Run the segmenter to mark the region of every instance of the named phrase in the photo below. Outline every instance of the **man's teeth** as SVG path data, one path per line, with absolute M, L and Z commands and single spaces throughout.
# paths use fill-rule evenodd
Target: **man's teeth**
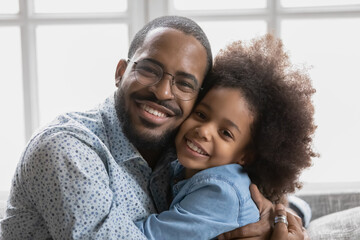
M 208 154 L 203 151 L 190 141 L 188 139 L 187 143 L 188 147 L 194 151 L 198 153 L 203 155 L 207 155 Z
M 166 114 L 165 114 L 154 109 L 146 105 L 142 105 L 142 108 L 147 112 L 153 115 L 160 117 L 166 117 Z

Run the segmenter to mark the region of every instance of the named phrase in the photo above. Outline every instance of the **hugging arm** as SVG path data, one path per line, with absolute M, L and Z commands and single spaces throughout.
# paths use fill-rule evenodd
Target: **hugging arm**
M 238 228 L 232 231 L 225 233 L 217 237 L 220 239 L 231 239 L 264 240 L 268 240 L 271 234 L 272 229 L 271 228 L 272 221 L 274 214 L 273 206 L 271 202 L 264 197 L 259 191 L 255 184 L 251 184 L 250 189 L 252 198 L 256 204 L 260 212 L 260 219 L 258 222 L 246 225 L 246 226 Z
M 283 207 L 276 207 L 260 193 L 255 184 L 251 184 L 250 189 L 252 197 L 258 208 L 260 212 L 260 220 L 255 223 L 249 224 L 245 226 L 223 234 L 217 237 L 222 240 L 224 239 L 228 240 L 233 239 L 258 240 L 287 240 L 308 239 L 306 231 L 302 226 L 301 219 L 297 216 L 285 211 Z M 288 220 L 289 224 L 288 228 L 282 224 L 276 224 L 273 232 L 272 226 L 274 222 L 275 215 L 287 215 Z
M 244 214 L 249 222 L 255 222 L 258 218 L 258 211 L 255 205 L 250 198 L 241 205 L 239 205 L 239 200 L 235 191 L 230 184 L 218 184 L 219 182 L 213 179 L 208 181 L 199 183 L 188 192 L 185 196 L 177 195 L 174 200 L 169 210 L 158 214 L 153 214 L 141 221 L 135 223 L 149 239 L 189 239 L 212 239 L 222 232 L 234 229 L 239 226 L 238 222 L 239 214 L 239 207 L 244 209 Z M 231 208 L 228 206 L 234 206 Z

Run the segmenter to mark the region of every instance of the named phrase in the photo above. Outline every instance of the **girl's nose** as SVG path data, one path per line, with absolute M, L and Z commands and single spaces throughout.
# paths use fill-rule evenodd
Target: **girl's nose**
M 198 137 L 206 141 L 210 141 L 211 137 L 211 127 L 208 125 L 202 125 L 202 126 L 195 128 L 195 131 Z

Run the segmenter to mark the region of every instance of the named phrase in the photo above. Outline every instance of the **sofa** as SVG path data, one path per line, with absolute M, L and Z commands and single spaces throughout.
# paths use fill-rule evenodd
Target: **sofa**
M 306 201 L 310 205 L 312 212 L 312 221 L 326 215 L 337 212 L 360 206 L 360 192 L 356 193 L 349 193 L 321 194 L 317 194 L 299 195 L 297 196 Z
M 310 205 L 312 213 L 312 220 L 308 228 L 309 235 L 311 236 L 311 240 L 360 240 L 360 188 L 359 191 L 344 193 L 305 193 L 297 194 L 298 197 L 306 201 Z M 6 201 L 4 195 L 0 200 L 0 220 L 4 217 L 6 205 Z
M 308 234 L 312 240 L 360 240 L 360 188 L 359 191 L 343 193 L 337 193 L 309 194 L 299 195 L 297 196 L 306 201 L 310 205 L 312 213 L 312 219 L 307 229 Z

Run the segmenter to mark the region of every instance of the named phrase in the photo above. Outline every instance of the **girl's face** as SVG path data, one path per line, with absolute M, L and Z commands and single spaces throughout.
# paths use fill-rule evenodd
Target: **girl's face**
M 208 168 L 226 164 L 234 163 L 245 164 L 245 149 L 251 139 L 250 128 L 253 121 L 253 114 L 249 109 L 246 101 L 242 94 L 238 89 L 226 88 L 214 88 L 209 91 L 203 99 L 194 109 L 190 116 L 181 126 L 175 140 L 178 158 L 181 164 L 188 169 L 201 170 Z

